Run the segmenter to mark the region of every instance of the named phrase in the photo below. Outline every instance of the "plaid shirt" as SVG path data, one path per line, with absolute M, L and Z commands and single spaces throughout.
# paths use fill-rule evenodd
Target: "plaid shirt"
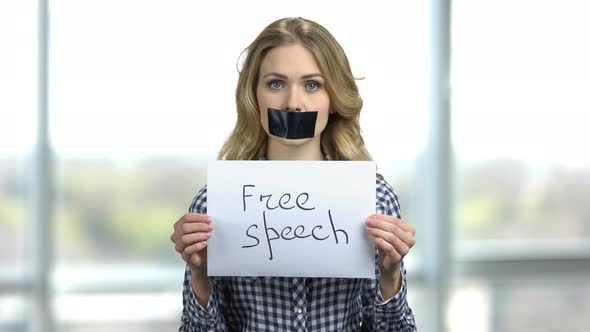
M 402 261 L 402 283 L 400 291 L 393 298 L 383 301 L 379 286 L 379 271 L 376 258 L 375 269 L 375 279 L 307 278 L 279 277 L 210 277 L 213 289 L 206 310 L 196 301 L 190 282 L 190 270 L 187 265 L 184 279 L 183 300 L 183 310 L 179 332 L 214 331 L 398 331 L 403 332 L 416 330 L 413 313 L 406 300 L 406 272 Z M 378 213 L 392 215 L 400 218 L 400 209 L 396 194 L 390 185 L 384 180 L 376 178 L 376 209 Z M 205 185 L 197 194 L 190 207 L 189 212 L 207 214 L 207 190 Z

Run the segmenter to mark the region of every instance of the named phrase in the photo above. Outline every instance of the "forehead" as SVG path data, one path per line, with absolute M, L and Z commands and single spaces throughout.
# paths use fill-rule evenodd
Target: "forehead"
M 260 69 L 261 73 L 274 72 L 290 72 L 293 74 L 297 74 L 320 73 L 320 68 L 313 54 L 305 47 L 299 44 L 293 44 L 278 46 L 270 49 L 262 60 Z

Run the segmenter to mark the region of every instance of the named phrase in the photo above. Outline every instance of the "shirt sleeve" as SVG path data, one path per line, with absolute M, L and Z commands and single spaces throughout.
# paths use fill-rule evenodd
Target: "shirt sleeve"
M 191 271 L 187 264 L 184 275 L 183 290 L 183 308 L 179 332 L 221 331 L 226 331 L 226 327 L 223 312 L 223 303 L 222 280 L 218 278 L 210 278 L 212 286 L 212 291 L 206 308 L 203 308 L 197 301 L 191 285 Z M 207 190 L 205 185 L 198 193 L 194 199 L 189 209 L 189 212 L 207 214 Z
M 408 332 L 417 330 L 413 313 L 407 302 L 407 291 L 406 272 L 403 260 L 401 263 L 402 284 L 398 293 L 390 299 L 384 300 L 380 291 L 379 278 L 380 274 L 377 261 L 378 253 L 378 249 L 375 248 L 376 255 L 375 264 L 375 274 L 376 276 L 374 280 L 368 279 L 365 281 L 362 300 L 363 306 L 363 322 L 362 326 L 364 331 L 385 331 Z M 377 193 L 376 212 L 383 214 L 391 215 L 401 218 L 399 202 L 393 188 L 384 180 L 377 178 Z

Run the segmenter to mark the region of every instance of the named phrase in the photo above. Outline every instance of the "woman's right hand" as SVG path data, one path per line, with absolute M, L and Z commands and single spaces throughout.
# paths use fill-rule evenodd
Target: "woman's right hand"
M 192 272 L 202 276 L 207 276 L 207 241 L 211 236 L 211 232 L 213 229 L 211 218 L 205 214 L 191 213 L 187 213 L 178 220 L 174 225 L 174 231 L 170 237 L 171 241 L 175 244 L 176 251 L 181 255 L 183 259 L 189 266 Z

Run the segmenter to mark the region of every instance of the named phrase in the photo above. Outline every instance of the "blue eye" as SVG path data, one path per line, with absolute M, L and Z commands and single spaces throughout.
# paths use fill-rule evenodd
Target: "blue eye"
M 271 89 L 279 89 L 283 87 L 283 83 L 280 81 L 272 81 L 267 84 L 269 85 Z
M 315 82 L 311 81 L 313 82 L 308 82 L 305 84 L 305 88 L 308 90 L 313 91 L 318 90 L 320 88 L 320 84 L 317 82 Z

